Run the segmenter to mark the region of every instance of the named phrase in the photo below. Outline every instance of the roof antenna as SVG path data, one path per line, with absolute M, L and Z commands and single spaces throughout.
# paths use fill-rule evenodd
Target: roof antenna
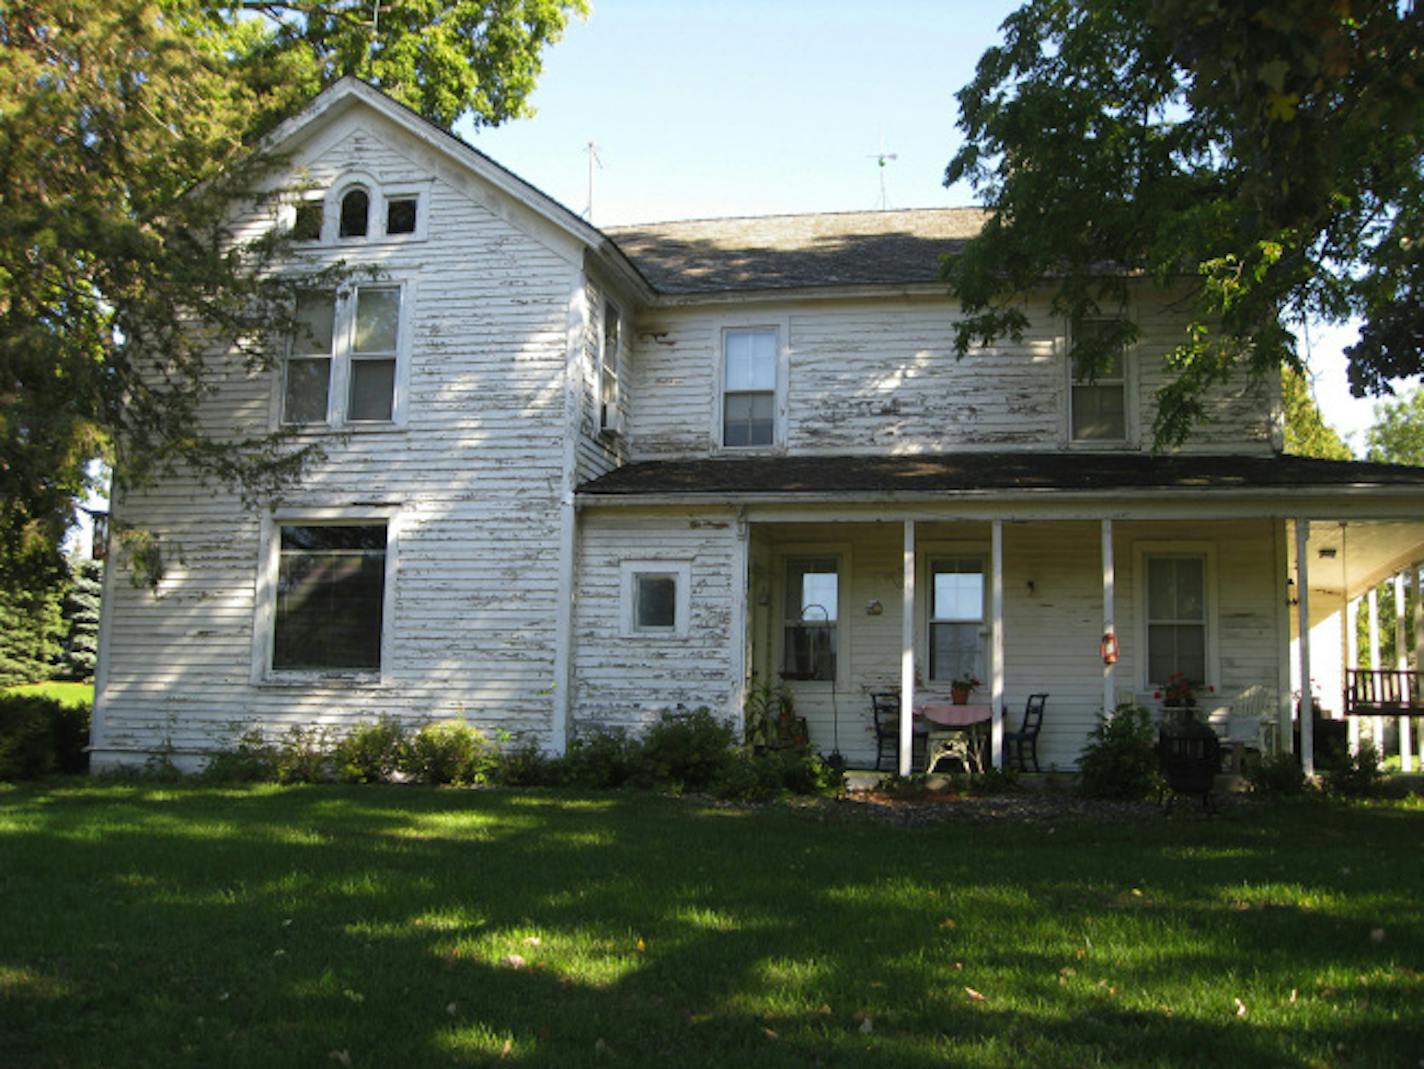
M 895 153 L 886 153 L 884 145 L 884 138 L 882 134 L 880 141 L 880 153 L 870 154 L 865 158 L 872 158 L 877 160 L 879 169 L 880 201 L 879 206 L 880 210 L 888 210 L 888 201 L 886 189 L 885 170 L 887 161 L 897 160 L 899 156 Z
M 587 204 L 583 214 L 591 223 L 593 219 L 594 197 L 594 170 L 596 164 L 599 170 L 603 168 L 596 144 L 591 140 L 586 143 L 585 150 L 588 155 Z

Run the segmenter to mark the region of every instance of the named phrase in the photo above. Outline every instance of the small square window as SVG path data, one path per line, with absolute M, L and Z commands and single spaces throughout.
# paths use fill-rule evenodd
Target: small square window
M 390 235 L 405 234 L 412 234 L 416 232 L 418 202 L 416 197 L 391 199 L 387 202 L 386 234 Z
M 295 216 L 291 236 L 294 241 L 310 242 L 320 240 L 324 216 L 324 208 L 322 203 L 317 201 L 299 203 L 295 209 Z
M 676 624 L 676 578 L 670 575 L 640 574 L 635 577 L 636 586 L 634 628 L 639 631 L 658 630 L 672 630 Z
M 632 561 L 621 564 L 622 592 L 622 632 L 627 637 L 685 637 L 688 633 L 690 606 L 690 564 L 684 562 Z

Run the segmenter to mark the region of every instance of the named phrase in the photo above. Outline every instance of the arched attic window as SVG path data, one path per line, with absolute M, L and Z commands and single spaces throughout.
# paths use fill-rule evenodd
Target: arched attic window
M 340 211 L 339 236 L 343 238 L 352 237 L 364 237 L 368 234 L 370 211 L 370 195 L 364 187 L 357 186 L 344 193 L 341 200 Z

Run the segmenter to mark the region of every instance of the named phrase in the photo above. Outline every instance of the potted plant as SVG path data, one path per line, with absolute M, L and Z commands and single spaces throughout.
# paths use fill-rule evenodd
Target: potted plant
M 955 677 L 950 682 L 952 703 L 962 705 L 968 703 L 971 692 L 981 686 L 981 682 L 971 674 L 966 673 Z
M 1162 774 L 1171 792 L 1201 795 L 1204 805 L 1209 804 L 1209 796 L 1221 763 L 1221 746 L 1215 732 L 1196 716 L 1198 685 L 1181 671 L 1169 676 L 1163 690 L 1154 693 L 1154 697 L 1161 699 L 1166 713 L 1159 729 L 1158 755 Z

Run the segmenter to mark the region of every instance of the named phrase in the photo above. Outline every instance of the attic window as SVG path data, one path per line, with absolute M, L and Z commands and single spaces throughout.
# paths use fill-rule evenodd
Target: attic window
M 416 233 L 418 199 L 414 197 L 403 197 L 387 201 L 386 234 L 391 235 Z
M 365 189 L 358 187 L 346 193 L 341 202 L 339 236 L 344 238 L 349 237 L 364 237 L 368 234 L 370 198 Z
M 296 205 L 295 217 L 292 229 L 292 239 L 296 241 L 320 241 L 324 214 L 323 204 L 319 201 L 308 201 Z

